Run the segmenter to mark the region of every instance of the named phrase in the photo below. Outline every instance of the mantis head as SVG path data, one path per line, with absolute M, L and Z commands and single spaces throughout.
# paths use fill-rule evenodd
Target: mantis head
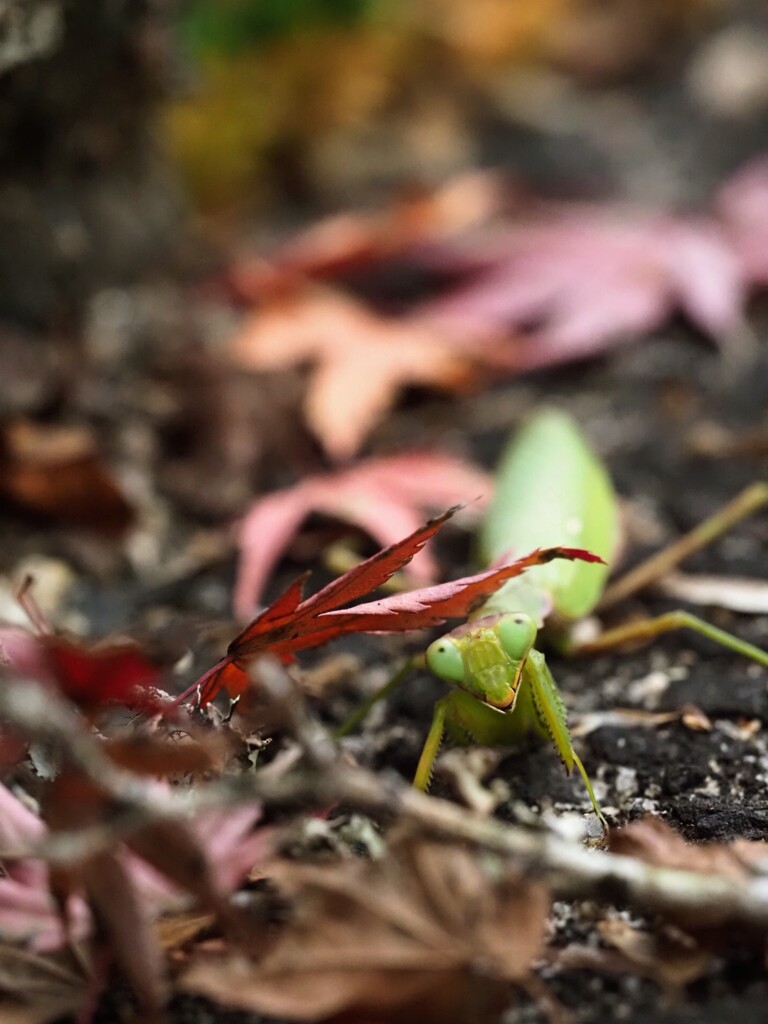
M 499 709 L 508 710 L 514 707 L 524 663 L 535 641 L 537 630 L 534 620 L 525 613 L 509 613 L 479 619 L 457 629 L 433 642 L 428 648 L 426 654 L 427 665 L 435 675 L 462 688 L 481 700 Z

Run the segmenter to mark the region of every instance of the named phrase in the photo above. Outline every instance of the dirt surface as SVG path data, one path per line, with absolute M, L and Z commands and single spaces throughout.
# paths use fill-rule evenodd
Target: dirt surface
M 689 528 L 765 471 L 765 458 L 708 459 L 692 452 L 703 425 L 713 421 L 737 433 L 761 416 L 768 369 L 767 355 L 747 372 L 732 375 L 715 351 L 677 327 L 601 362 L 503 387 L 459 405 L 443 399 L 404 406 L 383 429 L 380 445 L 448 437 L 459 441 L 490 467 L 509 429 L 532 407 L 544 401 L 575 414 L 608 464 L 626 504 L 627 565 Z M 553 652 L 549 661 L 577 725 L 592 714 L 621 707 L 653 713 L 693 705 L 709 718 L 710 728 L 692 728 L 680 721 L 660 725 L 598 725 L 577 743 L 611 824 L 623 824 L 652 811 L 692 840 L 765 839 L 768 834 L 767 750 L 768 688 L 764 671 L 692 635 L 677 634 L 635 651 L 569 661 Z M 59 611 L 64 622 L 75 613 L 95 634 L 131 628 L 174 656 L 192 642 L 202 667 L 221 641 L 205 639 L 231 630 L 226 610 L 235 563 L 226 553 L 161 586 L 73 534 L 31 529 L 20 517 L 5 518 L 1 556 L 6 570 L 17 565 L 22 549 L 79 563 L 76 583 Z M 653 981 L 634 976 L 543 966 L 539 973 L 552 993 L 582 1021 L 721 1021 L 737 1014 L 745 1022 L 762 1020 L 768 988 L 761 959 L 739 949 L 721 954 L 705 977 L 672 998 Z M 497 816 L 510 821 L 538 812 L 585 814 L 585 798 L 580 780 L 567 778 L 550 749 L 534 748 L 502 756 L 486 781 L 480 781 L 469 752 L 459 752 L 459 775 L 471 777 L 485 794 L 493 793 Z M 350 751 L 365 765 L 412 774 L 441 683 L 418 675 L 394 699 L 371 714 L 360 734 L 346 741 Z M 405 651 L 417 649 L 423 639 L 361 637 L 335 644 L 330 653 L 348 650 L 365 666 L 317 708 L 324 720 L 338 722 L 359 702 L 361 693 L 380 683 Z M 689 562 L 690 571 L 767 576 L 766 517 L 756 516 Z M 590 904 L 558 905 L 553 924 L 553 947 L 601 945 L 594 923 L 603 913 Z M 204 1001 L 185 997 L 172 1004 L 174 1022 L 255 1024 L 256 1016 L 214 1009 Z M 705 616 L 757 645 L 768 646 L 768 618 L 703 609 Z M 446 576 L 464 573 L 469 559 L 467 535 L 455 529 L 441 541 Z M 610 621 L 666 610 L 675 602 L 646 595 L 617 608 Z M 525 998 L 504 1017 L 507 1022 L 534 1022 L 548 1018 Z M 175 499 L 174 518 L 187 538 L 200 528 L 189 509 Z M 454 773 L 437 772 L 434 792 L 458 799 Z M 118 438 L 126 421 L 104 414 L 104 437 Z M 304 665 L 322 664 L 329 651 L 307 654 Z M 113 997 L 100 1020 L 117 1019 Z M 274 589 L 296 572 L 288 563 Z M 168 559 L 180 542 L 165 540 Z

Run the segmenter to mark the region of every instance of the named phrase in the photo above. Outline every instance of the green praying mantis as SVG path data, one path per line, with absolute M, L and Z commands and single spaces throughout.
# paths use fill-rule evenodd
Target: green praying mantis
M 536 640 L 543 624 L 561 651 L 598 652 L 686 627 L 768 668 L 768 653 L 687 612 L 678 611 L 608 630 L 589 643 L 578 644 L 569 637 L 572 624 L 638 591 L 768 501 L 768 484 L 757 482 L 688 534 L 608 587 L 608 564 L 554 561 L 509 580 L 460 626 L 428 645 L 425 664 L 435 675 L 452 685 L 448 693 L 438 700 L 414 778 L 414 786 L 426 791 L 446 731 L 455 742 L 497 746 L 516 745 L 530 733 L 551 742 L 569 774 L 578 768 L 596 815 L 606 825 L 589 777 L 572 744 L 564 702 Z M 531 420 L 505 450 L 498 470 L 495 496 L 479 532 L 479 554 L 487 564 L 540 547 L 565 544 L 588 549 L 608 563 L 619 544 L 618 503 L 610 478 L 571 418 L 557 411 L 542 411 Z M 373 705 L 393 691 L 422 658 L 412 659 L 392 680 L 370 697 L 342 726 L 336 735 L 345 735 L 358 725 Z

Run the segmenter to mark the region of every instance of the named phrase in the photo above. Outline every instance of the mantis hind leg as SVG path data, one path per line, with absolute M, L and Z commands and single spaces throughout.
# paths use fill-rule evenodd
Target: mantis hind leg
M 601 810 L 588 775 L 580 759 L 574 750 L 567 722 L 567 714 L 561 695 L 543 656 L 539 651 L 531 651 L 524 667 L 524 683 L 528 686 L 539 732 L 551 740 L 569 775 L 575 765 L 581 776 L 594 810 L 603 827 L 607 830 L 608 826 Z
M 758 482 L 749 486 L 723 507 L 673 544 L 652 556 L 612 584 L 606 591 L 598 607 L 598 611 L 614 604 L 657 580 L 691 554 L 703 548 L 744 518 L 768 504 L 768 482 Z M 768 652 L 733 635 L 684 610 L 676 610 L 653 618 L 609 629 L 591 641 L 567 648 L 573 653 L 592 653 L 605 651 L 624 644 L 649 640 L 661 634 L 679 629 L 689 629 L 734 652 L 768 667 Z
M 571 652 L 577 654 L 587 654 L 603 652 L 628 643 L 647 641 L 665 633 L 683 629 L 689 629 L 722 646 L 762 665 L 768 668 L 768 652 L 739 638 L 684 610 L 677 610 L 666 613 L 654 618 L 634 622 L 605 631 L 593 640 L 570 648 Z
M 768 482 L 757 482 L 747 487 L 728 503 L 672 544 L 656 553 L 622 576 L 607 588 L 598 606 L 598 611 L 615 604 L 662 577 L 690 555 L 704 548 L 743 519 L 768 504 Z

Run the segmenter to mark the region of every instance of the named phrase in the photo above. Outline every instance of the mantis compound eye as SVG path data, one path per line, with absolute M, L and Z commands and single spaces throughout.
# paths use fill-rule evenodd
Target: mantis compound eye
M 521 662 L 526 658 L 535 641 L 537 630 L 534 620 L 528 615 L 524 613 L 515 613 L 503 616 L 499 621 L 496 627 L 497 634 L 504 652 L 515 662 Z
M 449 682 L 460 683 L 464 680 L 465 673 L 464 662 L 460 651 L 455 642 L 449 638 L 444 636 L 435 641 L 427 647 L 426 656 L 427 666 L 435 675 Z

